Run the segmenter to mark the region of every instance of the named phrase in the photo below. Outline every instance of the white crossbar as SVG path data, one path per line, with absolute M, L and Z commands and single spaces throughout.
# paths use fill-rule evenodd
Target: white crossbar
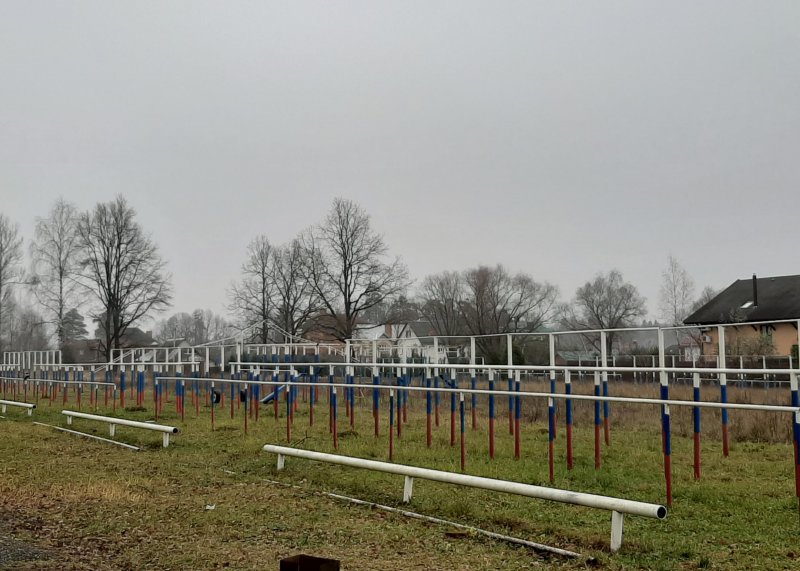
M 409 502 L 412 495 L 414 478 L 442 482 L 542 499 L 612 511 L 611 551 L 617 551 L 622 545 L 623 514 L 628 514 L 661 519 L 667 516 L 667 509 L 661 505 L 592 494 L 571 491 L 469 475 L 351 457 L 317 452 L 273 445 L 265 445 L 262 450 L 278 455 L 278 466 L 281 470 L 285 464 L 285 457 L 294 457 L 372 470 L 404 476 L 404 501 Z
M 8 406 L 14 406 L 24 408 L 26 408 L 28 416 L 31 416 L 33 411 L 36 407 L 36 404 L 14 401 L 0 400 L 0 412 L 6 413 Z
M 176 427 L 142 422 L 112 417 L 96 415 L 74 411 L 63 410 L 62 412 L 67 418 L 67 424 L 72 424 L 72 418 L 78 418 L 109 423 L 109 433 L 111 437 L 115 437 L 115 429 L 117 425 L 156 431 L 163 433 L 163 448 L 169 447 L 170 434 L 177 434 L 180 430 Z

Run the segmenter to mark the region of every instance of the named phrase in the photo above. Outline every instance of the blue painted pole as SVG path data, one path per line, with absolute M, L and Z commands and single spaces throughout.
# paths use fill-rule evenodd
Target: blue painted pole
M 608 447 L 611 444 L 609 418 L 610 420 L 610 403 L 607 401 L 603 401 L 603 422 L 605 443 Z M 602 392 L 604 397 L 609 397 L 609 386 L 607 377 L 604 375 L 602 383 Z
M 693 407 L 693 421 L 694 453 L 693 457 L 694 479 L 699 480 L 701 476 L 701 411 L 700 407 Z M 693 378 L 693 401 L 700 402 L 701 398 L 700 377 L 699 373 L 694 373 Z
M 454 447 L 456 440 L 456 413 L 457 411 L 456 398 L 457 400 L 456 393 L 452 392 L 450 395 L 451 404 L 450 408 L 451 412 L 450 419 L 451 420 L 450 425 L 450 445 Z M 452 388 L 458 388 L 457 380 L 454 378 L 451 380 L 452 384 Z
M 521 398 L 519 394 L 521 390 L 521 381 L 518 376 L 515 383 L 515 391 L 517 394 L 514 398 L 515 403 L 514 408 L 514 447 L 515 459 L 519 459 L 521 456 Z
M 573 448 L 573 404 L 572 399 L 566 399 L 565 408 L 566 408 L 567 442 L 567 466 L 570 471 L 574 467 Z M 567 370 L 565 373 L 565 393 L 568 395 L 572 395 L 571 372 Z
M 548 398 L 548 433 L 549 437 L 548 452 L 549 475 L 550 483 L 554 482 L 554 452 L 555 430 L 555 407 L 553 398 Z
M 472 427 L 473 431 L 477 429 L 477 409 L 478 405 L 477 400 L 477 395 L 474 391 L 471 396 L 471 407 Z M 477 379 L 473 376 L 470 381 L 471 390 L 475 391 L 477 387 Z
M 513 420 L 514 414 L 514 398 L 510 393 L 508 399 L 508 410 L 509 430 L 509 434 L 512 435 L 514 434 L 514 424 Z M 514 390 L 514 384 L 513 377 L 509 373 L 508 382 L 508 389 L 509 393 L 513 392 Z
M 373 373 L 373 384 L 376 388 L 373 389 L 373 409 L 374 431 L 374 436 L 379 438 L 380 408 L 380 390 L 376 387 L 380 386 L 380 378 L 376 370 Z
M 669 405 L 664 405 L 663 423 L 664 443 L 664 466 L 666 486 L 666 502 L 668 506 L 672 506 L 672 484 L 671 461 L 671 437 L 670 416 Z
M 355 428 L 355 390 L 351 385 L 350 392 L 350 424 L 351 428 Z M 350 385 L 355 384 L 355 380 L 354 376 L 351 371 L 351 373 L 348 377 L 348 381 Z
M 465 431 L 465 402 L 463 393 L 459 393 L 459 405 L 460 427 L 460 460 L 461 472 L 465 471 L 466 463 L 466 454 Z
M 490 370 L 489 375 L 489 382 L 488 380 L 490 394 L 489 395 L 489 453 L 490 459 L 494 459 L 495 455 L 495 397 L 494 393 L 495 387 L 494 372 Z
M 393 389 L 390 389 L 389 394 L 389 460 L 392 461 L 394 454 L 394 418 L 395 414 L 394 409 L 395 394 Z
M 428 448 L 430 448 L 432 444 L 432 410 L 433 406 L 432 401 L 432 393 L 429 389 L 426 393 L 426 443 Z M 426 388 L 431 389 L 431 379 L 428 375 L 425 381 Z
M 125 408 L 125 401 L 126 379 L 126 373 L 123 369 L 120 374 L 120 401 L 121 407 Z
M 800 412 L 794 414 L 793 423 L 794 456 L 795 462 L 795 473 L 796 495 L 800 501 Z M 798 386 L 798 379 L 796 373 L 790 373 L 791 403 L 793 407 L 800 407 L 800 392 Z
M 434 414 L 435 426 L 438 427 L 440 426 L 440 394 L 438 390 L 434 392 L 434 397 L 435 409 Z M 434 388 L 437 389 L 439 388 L 439 375 L 434 373 Z
M 726 457 L 729 455 L 729 438 L 728 434 L 729 416 L 727 408 L 722 408 L 721 411 L 722 431 L 723 447 L 723 456 Z M 724 377 L 720 379 L 720 402 L 724 403 L 728 403 L 728 389 L 726 380 Z
M 601 458 L 600 433 L 602 420 L 601 419 L 601 404 L 599 400 L 594 400 L 594 419 L 595 469 L 599 469 L 601 466 Z M 594 396 L 601 396 L 600 375 L 599 371 L 595 371 L 594 376 Z

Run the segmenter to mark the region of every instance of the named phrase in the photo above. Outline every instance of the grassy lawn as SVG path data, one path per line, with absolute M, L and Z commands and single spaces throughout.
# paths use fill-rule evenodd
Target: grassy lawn
M 49 550 L 52 560 L 12 564 L 11 569 L 277 569 L 277 559 L 300 552 L 341 559 L 345 569 L 526 569 L 531 567 L 577 569 L 595 566 L 610 569 L 790 569 L 800 567 L 800 523 L 794 485 L 791 445 L 784 443 L 733 442 L 730 457 L 724 459 L 713 433 L 703 442 L 703 478 L 697 483 L 692 477 L 692 442 L 681 435 L 673 438 L 674 503 L 666 522 L 627 516 L 622 552 L 609 554 L 610 516 L 608 512 L 416 480 L 411 510 L 583 553 L 587 557 L 577 560 L 541 556 L 533 551 L 476 536 L 453 534 L 453 530 L 321 496 L 318 491 L 333 492 L 402 508 L 402 477 L 287 458 L 286 471 L 275 471 L 275 457 L 261 452 L 263 443 L 286 444 L 285 404 L 276 422 L 271 405 L 262 408 L 258 423 L 251 419 L 245 436 L 242 409 L 231 421 L 228 408 L 218 411 L 216 431 L 211 431 L 208 407 L 197 420 L 187 403 L 186 421 L 182 423 L 168 403 L 162 422 L 178 424 L 182 430 L 168 449 L 160 449 L 160 434 L 118 427 L 117 439 L 145 448 L 137 453 L 34 425 L 19 411 L 12 408 L 0 422 L 0 534 Z M 626 423 L 624 407 L 614 409 L 611 447 L 604 447 L 602 470 L 593 469 L 593 435 L 580 410 L 575 431 L 575 469 L 565 470 L 563 425 L 557 441 L 556 487 L 658 503 L 665 501 L 657 408 L 646 422 Z M 467 473 L 548 486 L 546 418 L 528 408 L 523 428 L 521 460 L 513 460 L 513 441 L 503 417 L 497 420 L 497 459 L 488 460 L 486 422 L 481 417 L 478 430 L 468 429 Z M 429 450 L 425 443 L 424 403 L 418 398 L 395 448 L 395 462 L 459 471 L 459 450 L 449 446 L 449 411 L 443 400 L 441 425 Z M 374 438 L 369 398 L 357 407 L 355 426 L 352 430 L 341 406 L 339 413 L 339 454 L 384 460 L 388 459 L 387 414 L 382 410 L 381 437 Z M 293 446 L 333 453 L 325 402 L 316 407 L 316 425 L 309 427 L 308 404 L 301 404 L 293 428 Z M 51 408 L 42 400 L 32 420 L 64 426 L 59 399 Z M 76 419 L 72 428 L 107 437 L 106 425 Z M 152 420 L 152 410 L 129 410 L 120 415 L 137 420 Z

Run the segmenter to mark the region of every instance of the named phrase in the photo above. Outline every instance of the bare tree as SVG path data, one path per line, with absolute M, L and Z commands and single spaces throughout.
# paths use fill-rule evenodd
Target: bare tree
M 324 319 L 318 319 L 316 325 L 336 338 L 343 341 L 353 337 L 361 314 L 386 300 L 391 300 L 404 292 L 408 285 L 408 274 L 405 266 L 399 258 L 387 259 L 388 249 L 384 242 L 383 237 L 372 229 L 369 216 L 361 207 L 349 200 L 337 198 L 325 219 L 303 235 L 303 244 L 307 252 L 306 276 L 324 305 Z
M 478 336 L 495 335 L 495 337 L 480 337 L 476 340 L 478 347 L 490 362 L 500 362 L 504 355 L 505 340 L 500 338 L 501 333 L 533 332 L 539 329 L 553 317 L 558 293 L 558 288 L 546 282 L 542 283 L 537 282 L 529 275 L 522 273 L 511 275 L 501 264 L 492 268 L 483 266 L 466 271 L 464 275 L 465 293 L 460 307 L 467 328 L 470 334 Z
M 184 312 L 180 312 L 170 316 L 169 318 L 159 321 L 156 325 L 154 335 L 160 344 L 169 346 L 177 340 L 182 339 L 193 345 L 195 344 L 195 339 L 196 325 L 194 317 L 188 313 Z
M 252 240 L 247 247 L 247 258 L 242 267 L 242 278 L 233 284 L 229 293 L 230 303 L 229 307 L 242 321 L 242 325 L 246 328 L 252 328 L 255 332 L 254 339 L 258 342 L 267 344 L 270 340 L 270 320 L 274 318 L 275 306 L 275 289 L 273 261 L 274 250 L 266 236 L 260 235 Z
M 33 308 L 19 303 L 15 300 L 11 300 L 8 304 L 7 311 L 8 333 L 8 349 L 16 351 L 30 351 L 45 350 L 49 348 L 47 322 L 44 317 Z
M 197 308 L 192 315 L 194 319 L 195 327 L 195 338 L 197 344 L 205 344 L 225 338 L 230 334 L 232 328 L 226 319 L 209 309 L 202 310 Z
M 576 291 L 575 297 L 571 304 L 562 307 L 562 321 L 565 326 L 573 330 L 590 329 L 609 329 L 626 327 L 631 325 L 646 314 L 646 300 L 639 293 L 635 286 L 624 281 L 622 274 L 617 270 L 612 270 L 607 273 L 600 273 L 591 281 L 587 282 Z M 610 331 L 607 335 L 607 349 L 612 349 L 616 334 Z M 587 339 L 598 348 L 598 336 L 588 334 Z
M 76 280 L 79 269 L 80 245 L 77 231 L 78 213 L 74 206 L 60 198 L 53 207 L 48 217 L 37 219 L 34 240 L 31 247 L 32 270 L 38 281 L 33 290 L 36 298 L 44 309 L 45 316 L 54 327 L 59 348 L 63 348 L 66 339 L 64 325 L 65 316 L 68 310 L 77 306 L 80 299 L 78 295 L 79 284 Z
M 708 303 L 712 300 L 717 296 L 719 292 L 715 289 L 709 286 L 705 286 L 698 297 L 692 304 L 691 311 L 696 311 Z
M 180 312 L 158 322 L 155 328 L 155 336 L 159 343 L 167 345 L 178 340 L 184 340 L 191 345 L 200 345 L 224 338 L 229 332 L 229 326 L 226 320 L 209 309 L 196 309 L 192 313 Z
M 78 224 L 79 243 L 82 251 L 80 281 L 94 297 L 99 309 L 92 315 L 98 323 L 103 336 L 101 340 L 101 350 L 108 359 L 112 349 L 121 347 L 121 339 L 129 327 L 152 312 L 164 310 L 171 302 L 170 276 L 165 273 L 165 264 L 158 253 L 157 247 L 145 234 L 135 218 L 135 212 L 121 195 L 111 202 L 97 204 L 93 211 L 81 214 Z
M 660 290 L 659 305 L 662 319 L 671 326 L 682 325 L 684 320 L 690 313 L 694 302 L 695 288 L 694 282 L 687 272 L 673 255 L 669 255 L 667 268 L 662 273 L 662 282 Z
M 22 242 L 17 225 L 12 223 L 6 216 L 0 213 L 0 355 L 4 348 L 4 334 L 8 326 L 6 322 L 6 314 L 10 309 L 12 301 L 12 287 L 22 280 L 20 261 L 22 256 Z
M 423 281 L 420 287 L 419 298 L 420 302 L 419 309 L 423 316 L 430 321 L 437 334 L 444 336 L 456 336 L 465 333 L 465 325 L 461 311 L 461 307 L 465 292 L 464 280 L 461 273 L 445 271 L 437 274 L 427 276 Z
M 302 335 L 309 324 L 312 317 L 324 309 L 324 305 L 314 285 L 310 280 L 307 273 L 303 271 L 307 264 L 307 252 L 297 238 L 290 243 L 274 250 L 273 257 L 273 275 L 276 306 L 275 317 L 276 322 L 287 336 L 294 337 Z

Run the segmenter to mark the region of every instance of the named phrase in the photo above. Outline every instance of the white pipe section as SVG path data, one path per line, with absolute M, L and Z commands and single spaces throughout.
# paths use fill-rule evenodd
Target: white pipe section
M 0 400 L 0 404 L 5 405 L 12 406 L 16 406 L 24 408 L 35 409 L 36 405 L 32 403 L 28 403 L 16 401 Z
M 109 424 L 126 426 L 173 434 L 177 434 L 180 430 L 176 427 L 142 422 L 112 417 L 91 414 L 74 411 L 63 410 L 62 414 L 66 415 L 68 419 L 72 417 L 109 423 Z
M 263 451 L 283 456 L 294 457 L 371 470 L 403 476 L 459 485 L 582 506 L 659 519 L 664 519 L 667 514 L 666 507 L 660 505 L 599 495 L 557 489 L 515 482 L 442 471 L 338 455 L 323 453 L 267 444 L 263 447 Z
M 8 406 L 15 406 L 27 409 L 28 416 L 31 416 L 33 411 L 36 407 L 36 405 L 31 403 L 27 403 L 15 401 L 0 400 L 0 412 L 6 413 Z
M 520 365 L 491 365 L 498 370 L 517 370 L 525 372 L 548 371 L 553 370 L 557 371 L 590 372 L 594 371 L 625 372 L 655 372 L 662 371 L 666 372 L 689 373 L 698 372 L 702 374 L 715 375 L 723 373 L 739 373 L 759 375 L 766 373 L 764 369 L 714 368 L 674 367 L 660 367 L 655 365 L 648 367 L 611 366 L 607 367 L 586 365 L 580 366 Z M 296 367 L 309 365 L 341 367 L 346 366 L 362 367 L 366 368 L 375 366 L 383 368 L 394 366 L 390 363 L 364 362 L 338 362 L 332 363 L 325 362 L 321 363 L 295 363 L 290 366 Z M 797 369 L 776 369 L 767 369 L 768 374 L 787 375 L 797 372 Z M 446 367 L 461 370 L 468 370 L 472 366 L 468 364 L 454 364 L 448 363 Z M 263 363 L 245 362 L 231 363 L 240 366 L 263 366 Z M 277 363 L 278 367 L 289 367 L 287 363 Z M 425 364 L 416 364 L 413 368 L 425 368 Z
M 112 383 L 97 381 L 86 380 L 80 381 L 74 381 L 50 379 L 32 379 L 34 378 L 25 379 L 13 377 L 0 376 L 0 380 L 6 380 L 23 382 L 36 385 L 36 386 L 48 384 L 51 385 L 55 384 L 60 385 L 93 385 L 114 387 L 115 385 Z
M 756 410 L 778 412 L 790 412 L 794 413 L 800 411 L 800 407 L 773 405 L 726 403 L 707 401 L 696 401 L 671 400 L 626 397 L 609 397 L 580 394 L 550 393 L 544 393 L 521 391 L 493 390 L 464 388 L 430 387 L 408 385 L 403 387 L 403 391 L 427 392 L 458 393 L 503 396 L 515 396 L 567 400 L 578 400 L 640 404 L 663 405 L 750 410 Z M 315 383 L 299 381 L 293 381 L 292 385 L 301 386 L 330 387 L 389 390 L 397 387 L 390 385 L 327 383 Z M 183 377 L 159 377 L 163 380 L 202 381 L 213 381 L 219 383 L 243 383 L 239 380 Z M 257 382 L 249 380 L 249 384 L 267 385 L 271 386 L 285 384 L 279 381 L 262 380 Z

